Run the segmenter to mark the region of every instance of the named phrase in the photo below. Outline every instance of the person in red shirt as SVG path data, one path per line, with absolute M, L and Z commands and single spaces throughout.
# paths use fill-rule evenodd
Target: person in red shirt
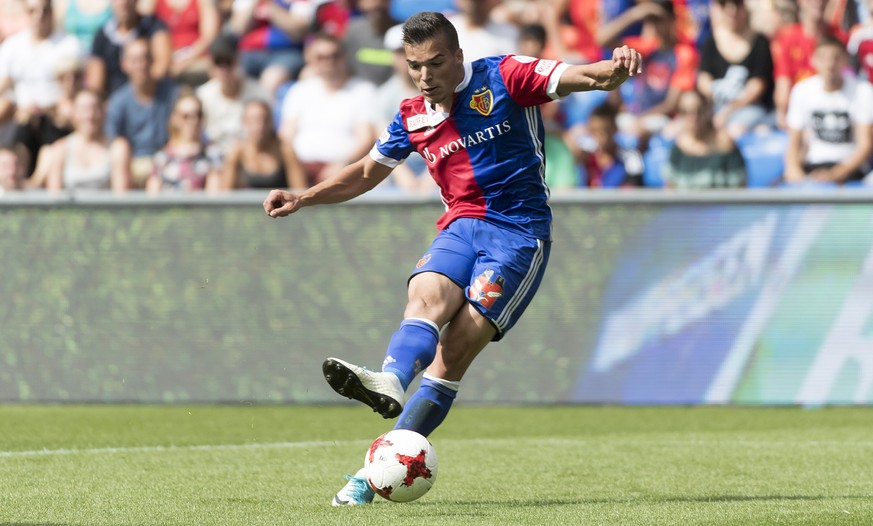
M 208 70 L 209 66 L 208 47 L 219 33 L 221 22 L 217 7 L 212 0 L 152 0 L 146 3 L 140 2 L 139 7 L 147 14 L 152 15 L 164 22 L 168 29 L 172 50 L 172 55 L 169 72 L 173 77 L 178 77 L 185 83 L 199 85 L 208 80 Z
M 860 24 L 855 25 L 851 30 L 848 45 L 848 50 L 860 72 L 863 78 L 873 82 L 873 0 L 866 0 L 868 15 L 866 21 Z
M 773 55 L 775 84 L 774 93 L 774 101 L 777 113 L 777 123 L 780 128 L 786 128 L 785 120 L 790 90 L 797 82 L 816 74 L 809 60 L 821 35 L 833 35 L 845 44 L 848 37 L 841 28 L 828 23 L 825 17 L 826 0 L 798 0 L 799 14 L 799 22 L 784 28 L 777 34 L 771 46 Z

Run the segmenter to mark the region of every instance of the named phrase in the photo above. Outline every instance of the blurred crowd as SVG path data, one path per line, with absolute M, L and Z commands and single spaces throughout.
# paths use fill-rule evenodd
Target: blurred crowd
M 456 25 L 466 60 L 511 53 L 583 63 L 610 57 L 614 46 L 629 45 L 645 55 L 645 71 L 613 92 L 581 92 L 542 107 L 547 141 L 547 181 L 552 189 L 659 187 L 682 189 L 865 185 L 873 178 L 873 0 L 88 0 L 0 0 L 0 192 L 22 190 L 106 189 L 118 192 L 226 191 L 242 188 L 310 187 L 366 154 L 405 98 L 418 95 L 406 71 L 399 25 L 417 10 L 444 11 Z M 398 167 L 382 188 L 417 194 L 437 191 L 421 158 L 412 157 Z

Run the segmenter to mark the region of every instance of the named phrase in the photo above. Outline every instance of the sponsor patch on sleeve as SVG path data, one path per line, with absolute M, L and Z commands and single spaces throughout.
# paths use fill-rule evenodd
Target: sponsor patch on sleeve
M 548 76 L 556 66 L 557 61 L 553 60 L 540 60 L 535 69 L 536 73 L 544 76 Z

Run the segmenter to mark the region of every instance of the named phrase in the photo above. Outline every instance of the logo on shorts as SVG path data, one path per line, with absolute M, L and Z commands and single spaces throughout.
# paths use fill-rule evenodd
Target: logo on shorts
M 478 276 L 468 290 L 468 298 L 481 304 L 487 309 L 490 309 L 497 300 L 503 293 L 503 285 L 505 281 L 501 275 L 492 280 L 494 274 L 494 270 L 488 269 Z
M 492 110 L 493 104 L 493 95 L 490 89 L 484 88 L 480 88 L 484 91 L 479 92 L 479 90 L 473 95 L 470 104 L 470 108 L 477 110 L 482 116 L 488 116 Z
M 417 265 L 416 263 L 416 268 L 419 269 L 425 265 L 430 261 L 432 257 L 430 253 L 428 253 L 418 260 Z

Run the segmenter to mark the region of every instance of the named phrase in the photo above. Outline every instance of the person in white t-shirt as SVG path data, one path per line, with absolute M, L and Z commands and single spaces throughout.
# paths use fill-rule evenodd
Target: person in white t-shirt
M 270 103 L 271 99 L 268 93 L 257 80 L 244 75 L 239 66 L 237 40 L 232 34 L 221 34 L 208 46 L 211 63 L 209 75 L 211 79 L 196 89 L 197 98 L 203 103 L 205 132 L 208 138 L 213 144 L 221 146 L 225 151 L 238 140 L 242 138 L 242 129 L 243 111 L 245 103 L 250 100 L 260 100 Z
M 376 138 L 375 129 L 377 119 L 373 101 L 375 96 L 375 86 L 369 82 L 351 75 L 342 42 L 331 35 L 320 33 L 306 46 L 305 55 L 307 76 L 294 84 L 284 98 L 280 134 L 292 147 L 302 165 L 308 184 L 313 185 L 331 177 L 352 161 L 366 155 Z
M 11 89 L 13 93 L 12 100 L 18 112 L 39 113 L 53 106 L 60 96 L 60 87 L 57 81 L 56 70 L 59 62 L 79 57 L 79 45 L 76 38 L 54 29 L 51 0 L 28 0 L 26 4 L 30 23 L 27 28 L 11 36 L 0 45 L 0 95 Z
M 57 75 L 58 66 L 67 61 L 77 59 L 81 53 L 77 38 L 59 31 L 55 32 L 51 0 L 26 0 L 29 26 L 0 43 L 0 135 L 8 141 L 22 145 L 28 151 L 27 174 L 31 173 L 41 147 L 67 132 L 55 125 L 52 115 L 55 106 L 61 97 L 61 89 Z
M 847 72 L 848 54 L 842 43 L 834 37 L 823 37 L 817 45 L 812 57 L 812 64 L 817 74 L 796 84 L 791 91 L 786 119 L 789 132 L 789 144 L 786 152 L 784 180 L 790 184 L 810 182 L 840 184 L 861 179 L 868 167 L 873 151 L 873 87 L 868 81 L 859 79 Z

